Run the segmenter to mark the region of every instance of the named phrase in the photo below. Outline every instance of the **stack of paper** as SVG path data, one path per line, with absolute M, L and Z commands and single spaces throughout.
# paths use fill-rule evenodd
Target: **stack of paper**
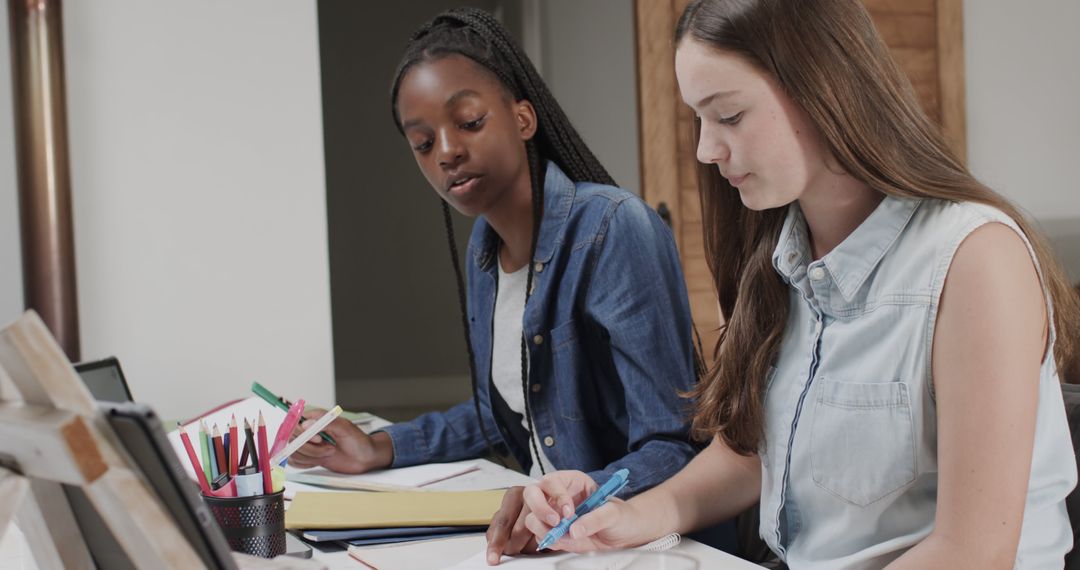
M 470 533 L 485 532 L 488 527 L 484 525 L 470 526 L 409 527 L 341 530 L 309 530 L 301 533 L 305 539 L 315 542 L 340 541 L 356 546 L 399 543 L 455 536 Z

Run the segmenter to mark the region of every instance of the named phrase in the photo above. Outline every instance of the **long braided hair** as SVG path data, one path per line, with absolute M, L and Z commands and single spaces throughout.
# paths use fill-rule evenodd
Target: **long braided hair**
M 460 55 L 470 59 L 494 74 L 517 101 L 528 100 L 534 108 L 537 116 L 537 133 L 526 144 L 532 194 L 532 234 L 526 285 L 526 301 L 532 292 L 534 273 L 534 260 L 543 211 L 545 166 L 544 159 L 552 160 L 575 182 L 587 181 L 614 186 L 614 181 L 588 148 L 553 97 L 534 66 L 500 23 L 488 13 L 475 8 L 454 8 L 437 16 L 414 33 L 396 72 L 391 91 L 392 114 L 396 127 L 404 134 L 397 106 L 399 87 L 403 78 L 414 65 L 438 60 L 449 55 Z M 448 204 L 440 199 L 451 258 L 455 273 L 460 311 L 468 356 L 473 397 L 482 434 L 489 451 L 494 449 L 483 422 L 477 392 L 475 356 L 471 343 L 464 282 Z M 523 334 L 521 340 L 522 387 L 530 444 L 535 458 L 540 459 L 529 400 L 527 345 Z

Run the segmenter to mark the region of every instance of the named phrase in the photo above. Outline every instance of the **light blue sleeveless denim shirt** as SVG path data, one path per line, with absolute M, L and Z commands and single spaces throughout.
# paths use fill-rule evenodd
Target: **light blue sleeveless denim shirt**
M 773 257 L 773 265 L 790 288 L 790 313 L 777 362 L 767 386 L 765 440 L 760 456 L 763 468 L 760 533 L 767 544 L 793 568 L 881 568 L 926 537 L 933 528 L 938 480 L 936 409 L 931 374 L 931 351 L 938 304 L 953 255 L 964 238 L 983 223 L 1000 222 L 1021 233 L 1013 221 L 997 209 L 975 204 L 887 197 L 847 239 L 820 260 L 812 261 L 805 222 L 797 203 L 791 206 Z M 1054 359 L 1051 352 L 1042 365 L 1033 460 L 1016 568 L 1060 568 L 1073 540 L 1064 501 L 1078 477 Z

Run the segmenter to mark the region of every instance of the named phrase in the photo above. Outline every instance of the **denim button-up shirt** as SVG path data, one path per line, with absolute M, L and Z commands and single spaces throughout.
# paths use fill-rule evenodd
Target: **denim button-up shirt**
M 847 239 L 820 260 L 812 259 L 804 216 L 797 205 L 791 206 L 772 259 L 776 270 L 789 288 L 790 311 L 776 366 L 766 388 L 765 447 L 759 451 L 763 469 L 760 530 L 764 541 L 793 568 L 881 568 L 927 537 L 934 526 L 938 480 L 938 434 L 931 361 L 935 323 L 946 276 L 957 248 L 971 232 L 987 223 L 1002 223 L 1021 233 L 1015 222 L 996 209 L 978 204 L 887 197 Z M 1064 501 L 1078 477 L 1053 354 L 1049 352 L 1040 370 L 1036 434 L 1016 568 L 1060 568 L 1073 539 Z
M 685 284 L 672 234 L 656 213 L 638 198 L 621 189 L 592 183 L 573 183 L 555 163 L 548 162 L 544 187 L 544 209 L 535 256 L 534 290 L 524 309 L 523 326 L 529 356 L 529 397 L 538 444 L 556 468 L 583 470 L 601 484 L 618 468 L 629 468 L 632 477 L 620 496 L 630 496 L 662 482 L 683 467 L 698 450 L 688 440 L 688 403 L 678 392 L 690 390 L 694 381 L 692 328 Z M 498 237 L 482 217 L 475 222 L 466 257 L 470 332 L 476 360 L 477 389 L 484 425 L 495 443 L 503 443 L 524 467 L 530 464 L 528 450 L 519 448 L 494 418 L 490 398 L 492 322 L 497 292 Z M 386 429 L 394 445 L 394 466 L 459 460 L 483 455 L 486 446 L 471 399 L 444 412 L 429 413 Z

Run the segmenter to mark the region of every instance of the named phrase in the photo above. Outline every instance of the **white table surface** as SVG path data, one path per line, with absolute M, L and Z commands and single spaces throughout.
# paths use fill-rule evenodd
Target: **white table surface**
M 481 469 L 460 476 L 424 487 L 429 489 L 455 491 L 486 489 L 529 484 L 532 479 L 520 473 L 510 470 L 486 460 L 476 460 Z M 408 566 L 403 566 L 400 570 L 437 570 L 452 566 L 473 556 L 487 544 L 482 534 L 458 539 L 438 541 L 437 556 L 432 556 L 429 548 L 418 559 L 409 561 Z M 760 567 L 691 539 L 683 538 L 681 543 L 673 551 L 688 555 L 699 561 L 701 569 L 760 569 Z M 315 548 L 314 557 L 331 569 L 363 570 L 369 568 L 349 556 L 347 551 L 335 549 L 324 551 Z M 381 568 L 377 570 L 399 570 L 394 568 Z

